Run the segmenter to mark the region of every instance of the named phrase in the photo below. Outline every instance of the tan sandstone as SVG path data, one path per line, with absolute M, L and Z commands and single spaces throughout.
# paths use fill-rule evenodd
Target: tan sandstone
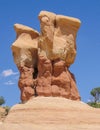
M 6 109 L 1 106 L 0 107 L 0 123 L 4 120 L 7 114 L 7 113 Z
M 56 97 L 37 97 L 28 101 L 27 103 L 23 104 L 18 104 L 12 107 L 9 114 L 4 122 L 4 124 L 0 125 L 0 130 L 41 130 L 41 129 L 44 130 L 99 130 L 100 128 L 100 109 L 96 109 L 91 107 L 84 103 L 80 101 L 73 101 L 68 99 Z
M 17 66 L 20 73 L 20 75 L 18 83 L 21 93 L 21 100 L 24 102 L 28 100 L 32 97 L 41 96 L 45 96 L 62 97 L 74 100 L 80 100 L 80 96 L 78 92 L 74 75 L 69 71 L 69 69 L 70 65 L 75 62 L 74 61 L 76 56 L 76 35 L 81 23 L 79 19 L 61 15 L 57 15 L 53 13 L 46 11 L 41 11 L 39 15 L 40 25 L 41 29 L 41 33 L 39 33 L 33 29 L 29 27 L 20 24 L 16 24 L 15 23 L 14 28 L 16 32 L 16 39 L 14 43 L 12 45 L 12 50 L 15 63 Z

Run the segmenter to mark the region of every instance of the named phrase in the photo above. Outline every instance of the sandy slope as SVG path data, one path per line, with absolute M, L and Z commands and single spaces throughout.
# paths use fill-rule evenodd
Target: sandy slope
M 95 109 L 82 102 L 78 101 L 73 101 L 66 99 L 62 98 L 50 97 L 44 98 L 46 97 L 38 97 L 31 100 L 24 104 L 19 104 L 14 106 L 11 110 L 4 123 L 0 125 L 0 130 L 100 130 L 100 109 Z

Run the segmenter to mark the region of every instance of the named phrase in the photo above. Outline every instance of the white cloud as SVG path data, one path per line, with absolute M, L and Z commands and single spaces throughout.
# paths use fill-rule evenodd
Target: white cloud
M 2 76 L 5 77 L 13 75 L 17 75 L 18 73 L 19 72 L 15 72 L 11 69 L 7 69 L 9 70 L 5 70 L 2 72 Z
M 88 98 L 87 102 L 91 102 L 90 98 L 89 100 Z
M 12 85 L 16 84 L 12 81 L 10 80 L 4 83 L 6 85 Z

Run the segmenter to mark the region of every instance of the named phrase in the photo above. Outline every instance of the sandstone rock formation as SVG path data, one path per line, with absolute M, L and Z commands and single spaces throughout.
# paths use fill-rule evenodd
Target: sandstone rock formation
M 100 109 L 93 108 L 84 103 L 80 101 L 73 101 L 68 99 L 57 97 L 37 97 L 31 99 L 27 102 L 24 104 L 18 104 L 12 107 L 8 115 L 3 124 L 0 125 L 0 130 L 100 130 Z
M 63 97 L 74 100 L 80 100 L 80 96 L 77 89 L 75 80 L 74 76 L 69 70 L 70 65 L 74 62 L 76 54 L 76 38 L 77 32 L 80 26 L 80 20 L 73 18 L 61 15 L 57 15 L 53 13 L 45 11 L 41 11 L 39 15 L 40 24 L 41 28 L 41 33 L 39 33 L 31 28 L 28 27 L 23 25 L 17 24 L 14 25 L 15 30 L 17 34 L 17 37 L 15 41 L 12 46 L 12 50 L 14 58 L 14 60 L 20 72 L 20 76 L 18 84 L 21 91 L 21 99 L 22 101 L 26 101 L 30 99 L 31 97 L 36 96 L 56 96 Z
M 4 120 L 7 115 L 7 113 L 6 109 L 0 106 L 0 122 Z

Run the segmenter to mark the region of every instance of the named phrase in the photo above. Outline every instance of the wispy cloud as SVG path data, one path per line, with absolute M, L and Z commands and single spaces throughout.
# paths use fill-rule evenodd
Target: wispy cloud
M 88 98 L 87 102 L 91 102 L 90 98 L 89 100 Z
M 2 72 L 2 76 L 5 77 L 13 75 L 17 75 L 18 73 L 19 72 L 15 72 L 11 69 L 7 69 L 9 70 L 5 70 Z
M 10 80 L 4 83 L 6 85 L 12 85 L 16 84 L 12 81 Z

